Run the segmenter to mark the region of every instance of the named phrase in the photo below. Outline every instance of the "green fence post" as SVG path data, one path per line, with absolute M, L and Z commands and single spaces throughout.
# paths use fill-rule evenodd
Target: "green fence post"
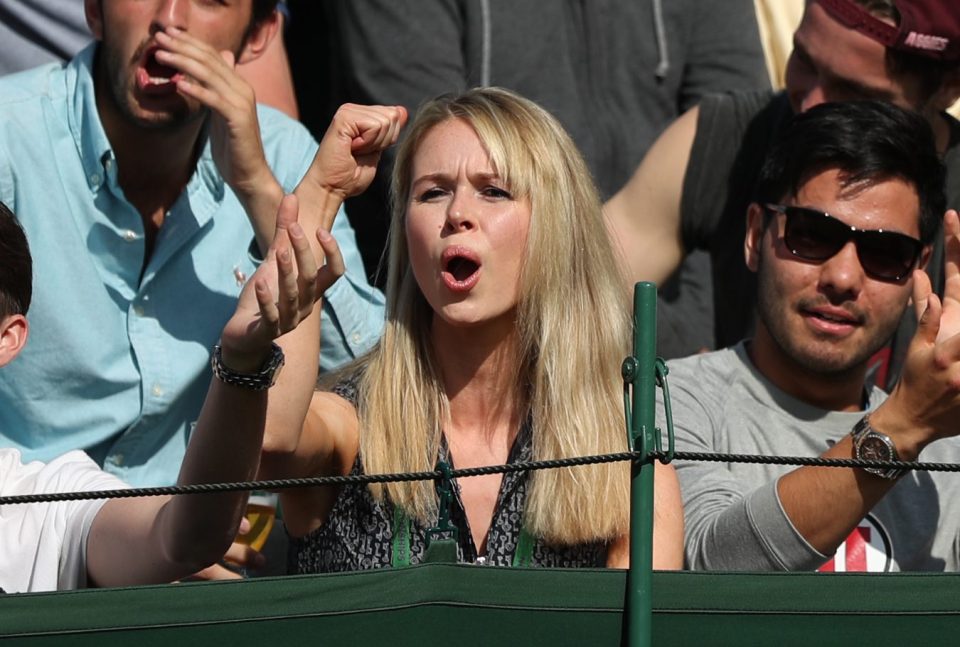
M 631 647 L 646 647 L 652 645 L 652 561 L 654 497 L 654 465 L 651 461 L 634 462 L 631 478 L 631 529 L 630 562 L 627 586 L 628 640 Z M 655 420 L 656 304 L 657 292 L 654 283 L 644 282 L 636 284 L 634 294 L 634 322 L 633 355 L 637 361 L 637 369 L 633 380 L 631 437 L 633 449 L 648 452 L 655 448 Z

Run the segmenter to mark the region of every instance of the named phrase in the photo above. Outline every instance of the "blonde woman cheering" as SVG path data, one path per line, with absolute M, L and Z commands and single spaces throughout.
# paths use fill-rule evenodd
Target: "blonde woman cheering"
M 557 121 L 536 105 L 506 90 L 488 88 L 436 99 L 422 108 L 399 152 L 393 177 L 394 199 L 388 266 L 386 330 L 380 344 L 329 392 L 315 392 L 302 428 L 276 427 L 268 431 L 261 471 L 264 477 L 369 474 L 433 470 L 439 459 L 459 468 L 625 451 L 626 441 L 619 366 L 628 349 L 630 322 L 623 286 L 602 218 L 600 203 L 583 160 Z M 627 565 L 629 523 L 629 465 L 620 463 L 457 479 L 455 483 L 450 518 L 458 530 L 458 557 L 462 562 L 566 567 Z M 436 524 L 439 510 L 435 484 L 424 481 L 283 491 L 283 517 L 292 540 L 296 572 L 354 571 L 422 560 L 428 528 Z M 682 559 L 682 513 L 674 469 L 658 464 L 654 558 L 656 568 L 680 568 Z M 287 357 L 316 358 L 316 338 L 300 335 Z

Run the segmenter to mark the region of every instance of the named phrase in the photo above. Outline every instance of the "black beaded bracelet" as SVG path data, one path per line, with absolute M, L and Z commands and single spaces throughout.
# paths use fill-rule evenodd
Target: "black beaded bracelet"
M 223 382 L 230 385 L 260 391 L 268 389 L 274 385 L 284 364 L 284 354 L 282 350 L 276 343 L 272 343 L 270 356 L 258 372 L 254 373 L 240 373 L 228 367 L 223 363 L 221 347 L 219 344 L 215 345 L 211 361 L 211 365 L 214 376 Z

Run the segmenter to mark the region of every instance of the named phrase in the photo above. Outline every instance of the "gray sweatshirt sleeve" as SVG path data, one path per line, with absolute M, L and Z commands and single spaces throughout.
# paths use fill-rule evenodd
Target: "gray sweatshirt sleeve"
M 675 464 L 680 481 L 685 514 L 685 559 L 687 568 L 694 570 L 814 570 L 827 559 L 811 547 L 796 530 L 782 509 L 776 490 L 777 474 L 787 472 L 784 468 L 677 460 Z M 749 401 L 728 405 L 727 400 L 731 385 L 719 374 L 709 371 L 674 371 L 668 376 L 672 406 L 677 452 L 730 452 L 729 434 L 741 433 L 747 417 L 737 415 L 736 407 L 750 407 Z M 665 428 L 661 395 L 658 391 L 658 426 Z M 750 453 L 767 453 L 757 448 Z

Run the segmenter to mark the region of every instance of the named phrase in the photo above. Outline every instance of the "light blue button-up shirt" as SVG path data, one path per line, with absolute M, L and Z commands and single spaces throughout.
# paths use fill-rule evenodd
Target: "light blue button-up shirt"
M 91 72 L 94 50 L 92 45 L 64 67 L 51 65 L 0 79 L 0 197 L 15 213 L 26 231 L 34 261 L 34 296 L 28 317 L 32 328 L 23 354 L 0 372 L 0 445 L 20 449 L 27 460 L 46 460 L 72 449 L 84 449 L 107 470 L 134 485 L 164 485 L 176 481 L 192 423 L 198 416 L 210 380 L 209 353 L 235 306 L 243 281 L 255 271 L 253 231 L 244 210 L 217 170 L 207 142 L 188 185 L 166 216 L 146 268 L 143 220 L 118 186 L 116 161 L 98 116 Z M 342 212 L 333 226 L 348 272 L 327 292 L 323 303 L 321 367 L 334 368 L 367 350 L 379 338 L 383 323 L 383 296 L 367 283 L 353 231 Z M 259 117 L 266 156 L 279 182 L 290 191 L 304 174 L 317 149 L 317 144 L 302 125 L 268 108 L 260 108 Z

